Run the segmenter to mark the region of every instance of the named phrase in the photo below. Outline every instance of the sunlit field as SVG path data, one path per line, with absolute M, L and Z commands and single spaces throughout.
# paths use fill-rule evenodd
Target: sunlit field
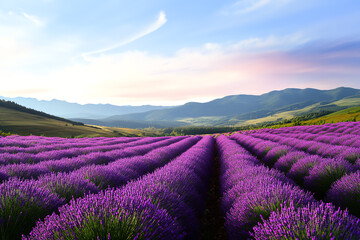
M 0 239 L 21 239 L 204 239 L 211 231 L 214 236 L 205 238 L 223 239 L 360 239 L 359 203 L 360 163 L 360 122 L 343 123 L 246 131 L 223 135 L 164 137 L 134 137 L 69 139 L 54 137 L 22 136 L 14 135 L 0 138 L 0 199 Z M 206 223 L 204 216 L 216 218 L 213 223 Z M 217 202 L 214 207 L 209 207 L 209 197 Z M 212 189 L 218 189 L 214 196 L 210 197 Z

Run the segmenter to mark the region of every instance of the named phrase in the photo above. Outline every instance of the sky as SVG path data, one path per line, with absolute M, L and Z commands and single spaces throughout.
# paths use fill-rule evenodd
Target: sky
M 80 103 L 108 103 L 118 105 L 177 105 L 192 101 L 204 102 L 229 95 L 244 94 L 259 94 L 287 88 L 307 88 L 330 89 L 342 86 L 360 88 L 360 1 L 356 0 L 204 0 L 58 0 L 0 0 L 0 97 L 31 97 L 43 100 L 57 99 Z

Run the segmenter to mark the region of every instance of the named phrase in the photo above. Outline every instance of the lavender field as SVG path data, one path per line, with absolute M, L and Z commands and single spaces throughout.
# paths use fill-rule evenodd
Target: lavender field
M 9 136 L 0 138 L 0 239 L 6 240 L 21 239 L 77 239 L 82 240 L 95 239 L 265 239 L 360 239 L 360 121 L 314 126 L 303 126 L 274 129 L 262 129 L 215 136 L 195 136 L 128 138 L 92 138 L 70 139 L 52 137 L 24 136 Z

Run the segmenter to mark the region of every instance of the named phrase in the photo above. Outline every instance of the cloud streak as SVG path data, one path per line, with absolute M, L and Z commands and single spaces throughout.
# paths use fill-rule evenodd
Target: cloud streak
M 237 7 L 236 13 L 244 13 L 251 12 L 260 8 L 270 3 L 271 0 L 262 0 L 254 1 L 244 0 L 240 0 L 242 1 L 238 1 L 233 5 L 236 9 Z
M 146 28 L 140 32 L 129 38 L 119 42 L 113 45 L 90 52 L 84 53 L 82 55 L 85 60 L 91 60 L 90 56 L 110 51 L 111 50 L 115 49 L 130 43 L 139 39 L 157 30 L 163 26 L 167 21 L 167 20 L 165 12 L 161 11 L 158 16 L 157 20 Z
M 281 6 L 287 3 L 292 0 L 239 0 L 229 6 L 225 7 L 225 8 L 222 12 L 226 14 L 233 14 L 238 15 L 251 13 L 257 11 L 266 7 L 267 9 L 273 7 Z
M 42 21 L 36 16 L 28 14 L 29 13 L 22 12 L 22 15 L 27 19 L 38 26 L 43 26 L 44 24 L 44 22 Z
M 227 95 L 238 94 L 258 94 L 290 87 L 297 88 L 303 88 L 310 87 L 324 89 L 346 86 L 360 88 L 358 77 L 360 73 L 359 65 L 360 61 L 360 41 L 317 42 L 307 42 L 299 47 L 283 48 L 282 45 L 290 39 L 294 39 L 294 45 L 305 40 L 295 34 L 286 36 L 272 36 L 262 39 L 250 39 L 241 41 L 237 44 L 225 45 L 214 43 L 208 43 L 198 48 L 187 48 L 181 49 L 172 55 L 162 55 L 139 51 L 132 51 L 94 56 L 90 62 L 79 62 L 47 74 L 27 73 L 19 71 L 14 72 L 0 66 L 0 79 L 7 79 L 7 83 L 2 87 L 2 95 L 32 97 L 47 99 L 53 98 L 82 103 L 109 103 L 121 105 L 131 104 L 135 105 L 148 104 L 154 104 L 175 105 L 190 101 L 206 101 Z M 35 93 L 25 89 L 36 89 L 40 87 L 46 90 Z M 265 52 L 262 47 L 267 47 Z

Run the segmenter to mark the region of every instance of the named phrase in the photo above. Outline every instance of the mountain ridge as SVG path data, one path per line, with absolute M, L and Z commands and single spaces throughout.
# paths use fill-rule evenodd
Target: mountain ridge
M 352 88 L 341 87 L 336 89 L 326 90 L 320 90 L 311 88 L 303 89 L 298 89 L 292 88 L 274 91 L 259 95 L 233 95 L 220 98 L 204 103 L 188 103 L 177 107 L 166 109 L 149 111 L 141 113 L 113 116 L 104 120 L 110 120 L 120 119 L 150 121 L 164 120 L 171 121 L 178 121 L 185 118 L 210 117 L 235 117 L 244 114 L 249 114 L 259 112 L 264 112 L 262 115 L 270 114 L 287 107 L 292 107 L 292 110 L 302 108 L 317 103 L 329 103 L 348 97 L 355 96 L 360 94 L 360 90 Z
M 215 99 L 205 103 L 193 102 L 189 102 L 179 106 L 170 107 L 166 106 L 154 106 L 148 105 L 138 106 L 135 113 L 117 114 L 120 108 L 131 108 L 134 106 L 117 106 L 109 104 L 90 104 L 84 105 L 76 104 L 76 111 L 77 117 L 72 115 L 68 118 L 74 121 L 90 124 L 114 127 L 148 128 L 149 127 L 162 128 L 182 126 L 238 126 L 260 121 L 276 121 L 283 120 L 313 112 L 324 111 L 336 111 L 355 106 L 360 106 L 360 90 L 347 87 L 340 87 L 335 89 L 325 90 L 321 90 L 313 88 L 300 89 L 298 88 L 289 88 L 281 90 L 277 90 L 258 95 L 241 94 L 237 95 L 231 95 Z M 43 104 L 50 103 L 52 101 L 36 101 Z M 58 100 L 54 100 L 52 102 L 65 102 Z M 81 117 L 81 112 L 86 113 Z M 87 109 L 82 111 L 81 107 Z M 100 118 L 101 114 L 106 116 Z M 61 114 L 54 114 L 60 117 Z
M 124 136 L 128 137 L 151 136 L 156 136 L 159 135 L 155 132 L 146 131 L 134 129 L 118 128 L 102 127 L 86 125 L 82 123 L 72 121 L 65 119 L 32 109 L 25 107 L 13 102 L 4 100 L 0 100 L 0 135 L 18 134 L 21 135 L 39 135 L 53 137 L 66 137 L 70 138 L 75 137 L 119 137 Z
M 68 102 L 67 101 L 54 99 L 50 100 L 38 100 L 34 98 L 14 97 L 16 98 L 2 97 L 0 95 L 0 99 L 11 101 L 29 108 L 44 112 L 64 118 L 93 118 L 91 119 L 105 118 L 117 114 L 126 114 L 142 112 L 158 109 L 168 108 L 168 106 L 161 106 L 147 105 L 137 106 L 125 105 L 121 106 L 109 104 L 83 104 Z

